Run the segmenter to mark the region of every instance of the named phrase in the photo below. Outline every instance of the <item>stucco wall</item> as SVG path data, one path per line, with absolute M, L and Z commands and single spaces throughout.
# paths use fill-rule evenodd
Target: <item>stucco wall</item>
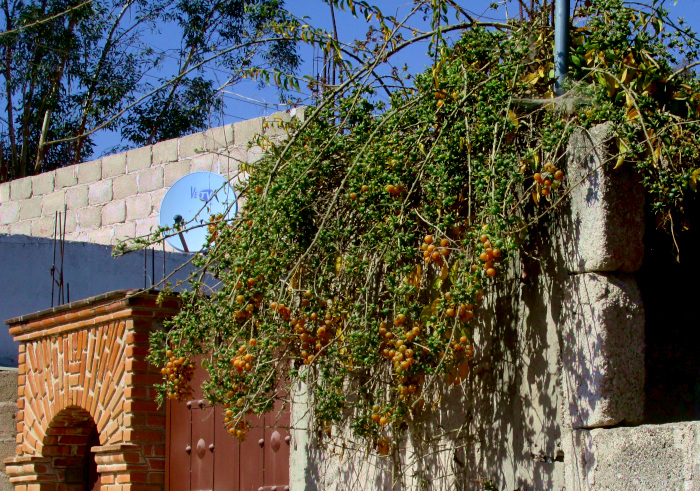
M 0 462 L 6 458 L 15 456 L 17 424 L 16 418 L 17 410 L 17 382 L 18 374 L 16 369 L 0 367 Z M 11 485 L 5 472 L 4 466 L 0 466 L 0 491 L 7 491 L 14 490 L 14 486 Z
M 297 427 L 292 446 L 292 489 L 392 489 L 392 477 L 395 489 L 482 490 L 488 480 L 499 489 L 577 490 L 614 489 L 698 489 L 700 450 L 698 446 L 699 422 L 638 426 L 644 419 L 645 354 L 643 301 L 634 273 L 642 266 L 644 250 L 644 192 L 632 168 L 614 169 L 609 146 L 613 135 L 609 126 L 603 125 L 587 131 L 578 131 L 570 142 L 564 167 L 571 192 L 521 256 L 512 263 L 510 278 L 487 295 L 478 315 L 483 321 L 473 336 L 476 353 L 471 372 L 462 386 L 445 388 L 438 412 L 419 414 L 413 422 L 413 438 L 392 443 L 402 461 L 404 473 L 396 473 L 388 459 L 365 447 L 352 448 L 351 438 L 337 444 L 316 438 L 309 428 L 309 412 L 304 387 L 297 388 L 293 425 Z
M 155 266 L 155 283 L 163 279 L 163 251 L 157 250 L 148 252 L 145 272 L 143 253 L 135 253 L 113 258 L 110 246 L 80 242 L 66 242 L 64 254 L 64 284 L 70 285 L 70 301 L 78 300 L 115 290 L 144 288 L 144 278 L 149 288 L 153 274 L 151 266 Z M 51 282 L 50 269 L 54 260 L 54 244 L 52 239 L 14 235 L 0 235 L 0 321 L 46 309 L 51 307 Z M 17 366 L 17 343 L 13 340 L 3 323 L 0 332 L 0 366 Z M 190 258 L 188 254 L 165 252 L 165 272 L 171 274 Z M 189 269 L 185 268 L 169 279 L 173 283 L 186 278 Z M 59 305 L 57 287 L 53 306 Z M 55 266 L 60 267 L 58 254 Z

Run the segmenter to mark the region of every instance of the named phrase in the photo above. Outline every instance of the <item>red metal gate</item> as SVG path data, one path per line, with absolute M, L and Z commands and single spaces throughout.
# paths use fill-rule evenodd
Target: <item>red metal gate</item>
M 284 407 L 261 418 L 253 418 L 245 442 L 241 443 L 227 432 L 223 423 L 223 409 L 211 407 L 202 398 L 185 402 L 168 401 L 166 416 L 167 431 L 166 448 L 166 489 L 173 491 L 205 490 L 226 491 L 285 491 L 289 489 L 289 458 L 290 454 L 289 417 L 289 407 Z M 203 374 L 200 368 L 193 381 L 193 387 L 199 387 Z

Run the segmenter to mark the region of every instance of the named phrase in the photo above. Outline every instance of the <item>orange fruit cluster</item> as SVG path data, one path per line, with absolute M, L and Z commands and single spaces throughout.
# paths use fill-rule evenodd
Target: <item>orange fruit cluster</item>
M 391 195 L 394 196 L 398 196 L 402 194 L 404 190 L 403 186 L 399 184 L 397 185 L 390 184 L 386 186 L 385 191 Z
M 252 371 L 255 359 L 255 355 L 246 351 L 248 351 L 247 345 L 243 344 L 238 348 L 238 355 L 231 359 L 231 364 L 236 373 L 241 374 L 245 371 L 248 372 Z M 249 341 L 250 346 L 255 346 L 257 342 L 254 338 Z
M 439 266 L 444 266 L 444 260 L 450 256 L 449 241 L 446 237 L 440 240 L 439 247 L 434 243 L 435 239 L 433 235 L 425 235 L 421 249 L 424 255 L 424 259 L 426 263 L 433 263 Z
M 489 277 L 495 277 L 497 274 L 496 264 L 501 260 L 503 254 L 501 250 L 493 247 L 489 239 L 488 235 L 484 234 L 479 239 L 484 249 L 484 250 L 479 257 L 483 264 L 483 268 Z
M 292 319 L 290 323 L 294 332 L 298 337 L 300 344 L 302 362 L 307 365 L 310 364 L 326 345 L 329 344 L 333 336 L 342 323 L 342 318 L 339 314 L 334 315 L 329 310 L 322 319 L 315 311 L 308 316 L 304 314 L 300 317 Z
M 544 173 L 535 173 L 533 177 L 537 185 L 537 189 L 542 196 L 549 196 L 553 190 L 558 188 L 564 178 L 564 173 L 559 169 L 554 166 L 551 162 L 547 162 L 544 167 Z
M 169 385 L 168 397 L 180 401 L 184 401 L 193 397 L 193 390 L 190 383 L 195 371 L 195 364 L 183 357 L 176 357 L 172 351 L 167 349 L 166 354 L 168 361 L 161 371 Z

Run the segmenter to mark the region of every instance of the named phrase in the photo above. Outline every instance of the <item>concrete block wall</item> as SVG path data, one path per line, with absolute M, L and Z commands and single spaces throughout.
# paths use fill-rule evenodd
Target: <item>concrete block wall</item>
M 17 384 L 18 374 L 16 369 L 0 367 L 0 461 L 15 455 L 17 424 L 16 418 L 18 409 L 17 406 Z M 9 491 L 14 490 L 14 486 L 10 484 L 8 477 L 3 466 L 0 466 L 0 491 Z
M 644 249 L 644 191 L 632 168 L 614 169 L 611 126 L 605 125 L 578 131 L 571 139 L 563 168 L 571 190 L 566 205 L 559 210 L 552 228 L 545 228 L 528 254 L 514 261 L 511 272 L 525 279 L 500 284 L 498 290 L 486 296 L 481 308 L 483 323 L 474 334 L 476 354 L 470 375 L 462 386 L 445 389 L 438 413 L 423 415 L 414 423 L 414 438 L 398 442 L 397 452 L 407 469 L 396 486 L 402 489 L 452 489 L 481 490 L 488 480 L 500 489 L 583 490 L 614 489 L 697 489 L 700 472 L 700 421 L 658 426 L 633 426 L 643 422 L 645 370 L 644 307 L 634 273 L 642 266 Z M 391 463 L 370 449 L 349 450 L 351 438 L 334 447 L 333 443 L 317 441 L 308 430 L 310 418 L 303 386 L 294 394 L 303 410 L 293 412 L 291 489 L 366 489 L 393 489 Z
M 146 235 L 158 226 L 158 212 L 165 193 L 180 177 L 195 171 L 211 171 L 230 179 L 239 178 L 240 163 L 252 163 L 262 156 L 262 149 L 253 143 L 259 134 L 277 141 L 286 134 L 280 123 L 290 121 L 291 117 L 303 118 L 303 110 L 299 109 L 220 127 L 67 167 L 43 174 L 0 184 L 0 234 L 18 234 L 39 237 L 54 237 L 55 212 L 66 212 L 66 240 L 112 245 L 121 240 Z

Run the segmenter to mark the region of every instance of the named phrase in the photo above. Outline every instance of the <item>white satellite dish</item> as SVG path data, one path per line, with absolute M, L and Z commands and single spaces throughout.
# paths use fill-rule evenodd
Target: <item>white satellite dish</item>
M 215 173 L 203 171 L 189 174 L 182 177 L 168 190 L 162 201 L 159 214 L 159 223 L 161 227 L 178 229 L 181 231 L 166 238 L 167 243 L 178 250 L 186 252 L 196 252 L 202 250 L 206 245 L 207 225 L 212 215 L 222 215 L 225 220 L 233 220 L 238 210 L 236 193 L 225 178 Z

